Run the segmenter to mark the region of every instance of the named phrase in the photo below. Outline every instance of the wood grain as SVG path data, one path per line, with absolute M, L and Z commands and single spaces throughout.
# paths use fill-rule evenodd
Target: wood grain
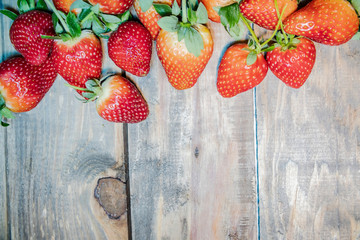
M 232 99 L 222 99 L 216 89 L 216 73 L 220 58 L 231 40 L 220 24 L 210 23 L 215 44 L 213 55 L 204 72 L 192 89 L 181 91 L 175 90 L 169 83 L 162 67 L 154 53 L 150 75 L 144 78 L 134 78 L 141 89 L 150 106 L 150 116 L 145 122 L 129 126 L 129 157 L 132 233 L 133 239 L 255 239 L 257 235 L 256 192 L 253 122 L 253 93 L 250 91 Z
M 0 142 L 2 147 L 0 153 L 6 158 L 0 158 L 0 166 L 1 180 L 0 191 L 0 200 L 7 199 L 7 201 L 1 201 L 0 207 L 0 239 L 128 239 L 127 222 L 127 213 L 119 219 L 109 219 L 104 210 L 94 198 L 94 192 L 98 179 L 102 177 L 114 177 L 126 180 L 124 162 L 124 148 L 123 125 L 111 123 L 104 120 L 97 115 L 94 103 L 84 104 L 76 100 L 74 91 L 64 86 L 65 81 L 59 76 L 53 86 L 40 104 L 33 110 L 26 113 L 16 114 L 16 118 L 6 130 L 2 129 Z M 7 36 L 3 34 L 2 49 L 1 55 L 4 60 L 10 55 L 16 54 Z M 104 60 L 104 72 L 119 70 L 112 66 L 109 59 Z M 6 33 L 9 29 L 11 22 L 4 19 L 1 23 L 1 31 Z M 1 1 L 5 7 L 15 7 L 16 1 Z
M 312 73 L 303 87 L 298 90 L 287 87 L 271 73 L 266 80 L 258 89 L 256 101 L 257 105 L 258 125 L 260 196 L 260 230 L 262 239 L 360 239 L 360 213 L 358 205 L 360 201 L 359 153 L 360 125 L 359 111 L 360 101 L 359 93 L 360 85 L 359 79 L 360 71 L 358 65 L 360 61 L 359 41 L 351 41 L 350 43 L 337 47 L 321 46 L 317 44 L 317 60 Z

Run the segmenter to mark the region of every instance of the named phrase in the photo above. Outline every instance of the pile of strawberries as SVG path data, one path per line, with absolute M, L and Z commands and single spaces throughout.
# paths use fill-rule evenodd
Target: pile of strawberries
M 315 63 L 316 51 L 313 41 L 328 45 L 340 45 L 359 35 L 359 18 L 357 13 L 360 9 L 360 1 L 354 0 L 350 3 L 346 0 L 313 0 L 299 10 L 297 0 L 243 0 L 239 3 L 235 0 L 183 0 L 179 1 L 165 0 L 156 3 L 151 0 L 66 0 L 18 0 L 19 15 L 7 10 L 0 11 L 14 20 L 10 30 L 10 39 L 14 47 L 22 56 L 10 58 L 0 64 L 0 107 L 1 125 L 8 126 L 8 120 L 14 117 L 13 113 L 30 111 L 41 101 L 53 84 L 58 74 L 66 81 L 68 86 L 74 89 L 81 95 L 84 102 L 95 101 L 98 114 L 108 121 L 117 122 L 135 123 L 145 120 L 149 114 L 148 104 L 134 83 L 130 80 L 118 74 L 101 77 L 103 54 L 101 38 L 107 38 L 108 55 L 116 65 L 125 71 L 140 77 L 149 74 L 153 40 L 155 40 L 157 55 L 164 68 L 170 84 L 175 88 L 181 90 L 193 87 L 206 66 L 212 55 L 214 43 L 210 31 L 205 24 L 210 20 L 221 23 L 235 40 L 245 31 L 249 31 L 252 35 L 247 43 L 234 42 L 225 52 L 219 65 L 217 79 L 217 89 L 221 96 L 228 98 L 255 87 L 263 81 L 269 69 L 281 80 L 290 87 L 298 88 L 302 86 L 310 74 Z M 274 32 L 270 38 L 260 41 L 252 29 L 252 23 Z M 132 19 L 129 9 L 133 5 L 139 21 Z

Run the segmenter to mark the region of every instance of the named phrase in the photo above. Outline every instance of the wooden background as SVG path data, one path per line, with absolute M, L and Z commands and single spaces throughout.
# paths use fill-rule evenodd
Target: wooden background
M 223 52 L 233 41 L 219 24 L 209 23 L 215 43 L 213 56 L 197 83 L 191 90 L 179 91 L 171 88 L 154 50 L 151 73 L 146 77 L 140 78 L 124 73 L 138 85 L 149 104 L 150 114 L 147 120 L 138 124 L 115 124 L 107 122 L 97 115 L 94 104 L 84 104 L 76 100 L 74 92 L 65 86 L 60 76 L 42 102 L 32 112 L 17 114 L 10 127 L 0 129 L 0 239 L 162 239 L 360 239 L 360 78 L 360 42 L 353 41 L 338 47 L 317 45 L 317 60 L 312 73 L 303 87 L 297 90 L 287 87 L 270 72 L 263 82 L 256 88 L 229 99 L 221 98 L 216 89 L 217 68 Z M 110 219 L 93 195 L 98 181 L 101 177 L 114 177 L 126 183 L 128 210 L 117 219 Z M 0 50 L 2 61 L 16 54 L 7 35 L 12 21 L 1 15 L 0 20 L 1 41 Z M 121 72 L 108 58 L 104 60 L 104 73 Z M 15 1 L 1 0 L 0 8 L 16 7 Z

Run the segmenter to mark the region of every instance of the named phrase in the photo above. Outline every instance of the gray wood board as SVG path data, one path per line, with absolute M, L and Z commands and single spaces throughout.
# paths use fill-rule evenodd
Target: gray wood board
M 75 91 L 64 86 L 65 81 L 59 76 L 53 86 L 40 104 L 31 112 L 16 114 L 16 118 L 8 129 L 1 129 L 1 145 L 0 172 L 1 176 L 0 191 L 0 239 L 105 239 L 128 239 L 126 212 L 120 219 L 110 219 L 93 196 L 98 178 L 108 176 L 117 177 L 125 180 L 124 163 L 123 125 L 110 123 L 100 118 L 96 112 L 94 103 L 84 104 L 75 98 Z M 16 53 L 9 40 L 8 34 L 2 34 L 1 53 L 3 60 Z M 1 15 L 0 30 L 4 33 L 9 31 L 11 22 Z M 104 71 L 118 71 L 111 64 L 108 58 L 104 60 Z M 3 1 L 1 8 L 16 7 L 16 1 Z
M 257 123 L 258 131 L 257 135 L 259 148 L 260 218 L 260 227 L 261 239 L 360 239 L 360 174 L 359 156 L 360 124 L 359 112 L 360 102 L 359 92 L 360 58 L 359 50 L 360 45 L 359 41 L 352 41 L 344 45 L 336 47 L 316 45 L 317 51 L 317 59 L 313 71 L 304 86 L 298 90 L 289 88 L 273 75 L 269 74 L 265 82 L 258 88 L 256 101 L 258 119 Z
M 146 121 L 135 125 L 129 125 L 129 157 L 132 233 L 133 239 L 255 239 L 257 235 L 256 190 L 253 120 L 253 91 L 248 92 L 231 99 L 223 99 L 216 90 L 216 81 L 217 67 L 221 57 L 231 40 L 220 24 L 209 23 L 215 43 L 213 55 L 204 72 L 192 89 L 180 91 L 173 88 L 168 81 L 164 71 L 154 51 L 151 73 L 146 78 L 134 78 L 146 97 L 150 106 L 150 116 Z

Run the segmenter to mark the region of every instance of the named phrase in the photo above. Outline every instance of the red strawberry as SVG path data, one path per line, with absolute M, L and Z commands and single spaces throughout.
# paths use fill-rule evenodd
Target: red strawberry
M 75 86 L 84 88 L 86 81 L 92 78 L 99 78 L 102 70 L 102 48 L 100 40 L 90 31 L 82 31 L 80 36 L 64 42 L 63 40 L 55 40 L 53 50 L 51 55 L 56 71 L 70 84 Z
M 208 18 L 213 21 L 215 22 L 219 22 L 220 24 L 220 17 L 218 13 L 214 8 L 218 8 L 227 6 L 237 2 L 236 0 L 200 0 L 200 2 L 202 2 L 206 8 L 208 13 Z
M 250 52 L 247 48 L 249 48 L 247 44 L 242 44 L 238 43 L 231 46 L 227 49 L 221 61 L 218 69 L 217 86 L 218 91 L 223 97 L 228 98 L 232 97 L 242 92 L 244 92 L 256 86 L 261 83 L 267 74 L 268 68 L 266 61 L 262 53 L 257 54 L 257 57 L 255 63 L 251 65 L 247 65 L 247 58 Z
M 209 29 L 203 25 L 199 24 L 196 24 L 191 27 L 200 34 L 203 42 L 204 47 L 201 51 L 199 56 L 196 56 L 188 50 L 184 40 L 178 42 L 178 32 L 169 32 L 163 29 L 160 32 L 156 40 L 156 47 L 158 56 L 164 68 L 169 81 L 173 87 L 179 90 L 187 89 L 193 87 L 196 83 L 201 74 L 205 68 L 209 60 L 212 55 L 214 43 Z
M 285 31 L 291 34 L 305 36 L 316 42 L 328 45 L 340 45 L 350 40 L 355 35 L 359 28 L 359 19 L 352 5 L 347 0 L 313 0 L 303 8 L 297 11 L 291 15 L 284 21 Z
M 54 66 L 50 59 L 46 60 L 42 65 L 36 66 L 30 64 L 22 57 L 14 57 L 5 61 L 0 64 L 0 97 L 6 102 L 2 107 L 0 103 L 0 110 L 5 107 L 13 112 L 25 112 L 30 110 L 37 106 L 53 84 L 56 78 L 56 74 Z
M 20 15 L 16 18 L 11 26 L 10 31 L 10 39 L 16 50 L 21 53 L 28 62 L 34 65 L 40 65 L 44 63 L 48 57 L 52 47 L 53 41 L 52 39 L 42 39 L 40 35 L 44 35 L 55 36 L 51 14 L 43 11 L 35 10 L 31 11 L 27 12 Z
M 243 0 L 240 4 L 240 10 L 243 15 L 248 19 L 258 25 L 264 28 L 271 30 L 275 30 L 277 24 L 279 20 L 275 6 L 274 0 Z M 283 20 L 291 14 L 297 9 L 297 0 L 278 0 L 277 3 L 279 13 L 281 13 L 286 5 L 286 7 L 283 14 L 282 19 Z
M 89 0 L 89 2 L 93 5 L 99 4 L 100 5 L 100 9 L 103 13 L 114 14 L 119 14 L 123 13 L 130 8 L 133 3 L 133 0 Z
M 310 74 L 315 63 L 316 53 L 315 45 L 311 40 L 304 38 L 300 38 L 295 42 L 300 41 L 295 44 L 291 44 L 291 43 L 286 46 L 278 46 L 273 50 L 267 53 L 266 59 L 270 69 L 277 77 L 290 87 L 297 88 L 301 87 L 305 82 Z
M 53 0 L 53 3 L 57 9 L 63 12 L 68 13 L 70 10 L 70 6 L 77 0 Z
M 128 21 L 120 25 L 116 31 L 112 33 L 108 41 L 108 50 L 109 56 L 114 62 L 117 66 L 130 73 L 137 76 L 144 76 L 148 74 L 150 69 L 150 64 L 152 52 L 152 40 L 151 36 L 149 32 L 144 26 L 137 22 L 132 21 Z
M 86 102 L 94 100 L 96 101 L 96 108 L 99 115 L 106 120 L 113 122 L 130 123 L 136 123 L 145 120 L 149 114 L 149 109 L 147 103 L 133 82 L 119 75 L 114 75 L 108 77 L 100 82 L 99 80 L 90 80 L 86 83 L 87 89 L 78 88 L 73 86 L 69 86 L 79 90 L 84 91 L 83 96 L 87 99 Z

